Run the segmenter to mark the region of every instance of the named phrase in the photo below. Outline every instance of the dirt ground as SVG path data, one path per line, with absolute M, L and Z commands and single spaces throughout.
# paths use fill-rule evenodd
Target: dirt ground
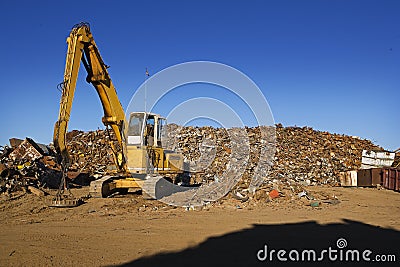
M 156 266 L 259 266 L 284 264 L 275 258 L 267 261 L 258 261 L 256 254 L 265 245 L 272 249 L 295 249 L 308 248 L 319 250 L 330 247 L 337 248 L 337 239 L 344 238 L 347 243 L 347 248 L 372 250 L 374 254 L 395 254 L 398 266 L 400 259 L 400 193 L 376 188 L 351 188 L 314 186 L 308 188 L 310 193 L 320 201 L 319 207 L 311 207 L 306 199 L 277 198 L 269 202 L 249 202 L 244 203 L 234 199 L 226 199 L 206 207 L 189 210 L 167 206 L 157 201 L 145 200 L 139 195 L 135 194 L 105 199 L 88 198 L 85 204 L 74 208 L 50 208 L 45 204 L 52 196 L 42 198 L 32 194 L 14 194 L 11 200 L 4 195 L 0 201 L 0 266 L 9 266 Z M 77 196 L 84 196 L 88 191 L 88 187 L 72 191 Z M 324 202 L 328 197 L 338 199 L 340 203 Z M 328 265 L 342 264 L 345 262 L 327 261 Z M 389 266 L 391 263 L 385 262 L 378 266 Z M 295 262 L 295 266 L 302 266 L 302 262 Z M 303 263 L 308 266 L 312 263 Z

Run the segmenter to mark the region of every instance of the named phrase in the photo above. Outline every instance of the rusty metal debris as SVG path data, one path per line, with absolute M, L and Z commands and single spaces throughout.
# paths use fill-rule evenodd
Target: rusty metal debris
M 28 137 L 24 140 L 13 138 L 10 139 L 11 147 L 5 145 L 0 151 L 0 167 L 1 171 L 0 180 L 0 192 L 9 193 L 22 190 L 33 191 L 28 189 L 28 187 L 32 188 L 53 187 L 57 185 L 59 179 L 57 169 L 50 168 L 45 162 L 54 156 L 54 155 L 51 149 L 44 145 L 38 144 Z
M 68 171 L 73 172 L 86 173 L 91 176 L 98 176 L 108 174 L 115 168 L 114 162 L 112 157 L 113 153 L 110 144 L 110 140 L 115 140 L 112 132 L 108 132 L 105 130 L 101 130 L 86 132 L 74 130 L 67 134 L 67 146 L 71 159 L 71 165 Z
M 34 161 L 44 156 L 44 152 L 39 146 L 39 145 L 29 138 L 27 138 L 23 141 L 10 153 L 9 158 L 13 160 L 13 161 L 20 160 L 28 162 L 29 161 Z
M 369 150 L 379 151 L 383 149 L 368 140 L 348 136 L 313 130 L 309 127 L 283 127 L 279 123 L 276 128 L 276 151 L 272 168 L 268 176 L 264 177 L 263 186 L 279 180 L 303 185 L 334 184 L 338 183 L 339 173 L 350 170 L 358 170 L 361 166 L 362 150 Z M 223 173 L 230 156 L 230 141 L 226 129 L 207 127 L 184 127 L 172 126 L 170 130 L 179 132 L 171 135 L 178 139 L 176 149 L 180 149 L 187 160 L 197 160 L 201 154 L 201 143 L 206 138 L 215 138 L 215 158 L 209 167 L 193 175 L 193 179 L 198 183 L 206 183 L 212 181 Z M 259 128 L 246 128 L 249 137 L 250 147 L 250 158 L 238 187 L 247 188 L 250 183 L 259 159 L 260 151 L 262 145 Z
M 49 188 L 56 189 L 58 188 L 62 178 L 61 166 L 57 163 L 54 150 L 50 144 L 49 146 L 37 143 L 28 137 L 24 140 L 14 138 L 10 138 L 10 145 L 0 147 L 0 193 L 3 192 L 9 193 L 22 190 L 28 186 L 39 188 Z M 67 179 L 72 180 L 81 185 L 88 185 L 90 181 L 102 176 L 111 170 L 113 162 L 110 155 L 107 151 L 111 149 L 108 141 L 110 138 L 106 131 L 97 130 L 92 132 L 72 131 L 67 134 L 67 143 L 72 159 L 72 165 L 67 174 Z
M 400 148 L 394 151 L 395 153 L 395 157 L 394 161 L 392 165 L 392 167 L 397 168 L 399 168 L 400 166 Z
M 241 201 L 259 201 L 269 199 L 268 195 L 272 190 L 276 190 L 283 196 L 292 196 L 297 197 L 307 186 L 323 184 L 336 185 L 340 183 L 340 174 L 349 171 L 356 171 L 360 169 L 363 150 L 372 151 L 384 150 L 370 141 L 356 137 L 334 134 L 322 131 L 317 131 L 309 127 L 284 127 L 279 124 L 267 129 L 267 135 L 262 138 L 259 127 L 245 128 L 249 144 L 248 159 L 243 167 L 243 174 L 239 177 L 239 181 L 226 197 L 235 198 Z M 170 149 L 181 150 L 187 161 L 194 161 L 198 162 L 197 169 L 192 169 L 191 184 L 221 184 L 226 167 L 231 167 L 230 173 L 240 172 L 236 167 L 229 166 L 229 161 L 238 142 L 231 142 L 230 138 L 239 134 L 239 129 L 225 129 L 209 127 L 181 127 L 173 124 L 168 126 L 168 136 L 174 136 L 176 142 L 168 143 L 168 137 L 165 145 Z M 57 164 L 52 147 L 39 144 L 28 138 L 24 140 L 12 138 L 9 146 L 0 147 L 0 193 L 5 193 L 30 189 L 58 188 L 62 178 L 60 166 Z M 111 149 L 109 141 L 114 139 L 104 130 L 86 132 L 73 130 L 67 134 L 67 145 L 71 158 L 71 166 L 65 179 L 77 181 L 84 185 L 88 185 L 89 181 L 98 179 L 112 173 L 113 165 Z M 69 199 L 63 202 L 57 196 L 53 202 L 54 206 L 75 206 L 79 201 Z M 270 158 L 260 159 L 261 149 L 270 149 L 272 143 L 276 149 Z M 257 174 L 261 177 L 257 192 L 251 192 L 250 188 L 253 176 Z M 269 172 L 261 172 L 257 168 L 259 160 L 264 160 L 269 167 Z M 400 153 L 396 152 L 392 167 L 400 166 Z M 202 155 L 206 152 L 214 157 L 210 163 Z M 239 153 L 239 157 L 246 156 Z M 39 191 L 35 192 L 40 195 Z

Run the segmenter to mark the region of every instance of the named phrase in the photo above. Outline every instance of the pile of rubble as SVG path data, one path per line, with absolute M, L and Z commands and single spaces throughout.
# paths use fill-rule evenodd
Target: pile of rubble
M 392 165 L 392 167 L 396 168 L 400 168 L 400 153 L 399 148 L 397 151 L 399 151 L 399 152 L 396 152 L 394 161 Z
M 7 146 L 1 147 L 0 154 L 0 192 L 11 192 L 23 190 L 30 188 L 35 188 L 46 187 L 57 188 L 60 182 L 60 173 L 59 168 L 55 160 L 54 153 L 52 149 L 46 145 L 38 144 L 29 138 L 23 140 L 12 138 L 10 141 L 11 146 Z
M 67 148 L 70 156 L 71 164 L 69 170 L 73 172 L 86 173 L 90 176 L 97 175 L 103 175 L 109 172 L 113 165 L 114 167 L 113 155 L 110 144 L 110 140 L 115 140 L 113 132 L 105 130 L 99 130 L 87 132 L 75 130 L 67 133 L 66 139 L 67 141 Z
M 284 177 L 288 179 L 295 179 L 301 181 L 309 181 L 313 184 L 322 183 L 335 183 L 339 172 L 361 169 L 362 150 L 378 151 L 382 151 L 382 148 L 365 139 L 360 139 L 359 137 L 334 134 L 324 131 L 316 131 L 308 127 L 298 128 L 300 127 L 283 127 L 277 124 L 277 148 L 276 161 L 273 170 L 272 177 L 277 178 Z
M 370 150 L 379 151 L 384 149 L 367 140 L 363 140 L 358 137 L 335 134 L 314 130 L 308 127 L 283 127 L 279 124 L 274 127 L 257 127 L 240 129 L 238 128 L 226 129 L 207 127 L 182 127 L 175 125 L 169 125 L 167 138 L 165 138 L 167 147 L 181 152 L 190 163 L 196 165 L 191 170 L 194 183 L 209 185 L 195 194 L 188 192 L 173 195 L 165 200 L 175 203 L 186 203 L 190 205 L 199 205 L 207 203 L 207 199 L 213 200 L 216 195 L 223 196 L 226 192 L 226 186 L 232 184 L 228 176 L 233 176 L 231 170 L 243 173 L 235 186 L 230 188 L 230 196 L 246 202 L 250 197 L 250 201 L 268 201 L 278 197 L 297 199 L 308 195 L 306 186 L 325 184 L 334 185 L 338 184 L 339 173 L 344 171 L 361 169 L 362 150 Z M 235 145 L 241 151 L 236 156 L 232 156 Z M 245 131 L 245 136 L 233 141 L 231 137 L 240 136 Z M 254 188 L 259 188 L 255 193 Z M 247 156 L 247 160 L 241 160 Z
M 59 188 L 61 177 L 61 166 L 57 163 L 54 148 L 50 145 L 39 144 L 29 138 L 23 140 L 12 138 L 10 141 L 10 146 L 1 147 L 0 154 L 0 192 L 11 192 L 23 190 L 27 188 Z M 106 131 L 101 130 L 86 132 L 73 130 L 75 131 L 68 132 L 66 137 L 68 150 L 70 155 L 71 165 L 68 172 L 68 177 L 81 184 L 87 184 L 90 180 L 103 175 L 109 173 L 112 168 L 113 164 L 111 148 L 109 141 L 113 136 Z M 79 176 L 81 180 L 75 178 Z
M 314 130 L 308 127 L 283 127 L 279 123 L 275 128 L 270 127 L 268 134 L 260 137 L 260 127 L 246 128 L 250 147 L 249 160 L 241 182 L 243 187 L 248 186 L 258 163 L 261 149 L 265 148 L 265 144 L 276 144 L 276 152 L 273 158 L 273 165 L 268 176 L 264 177 L 264 182 L 279 180 L 289 180 L 306 185 L 327 184 L 336 184 L 339 172 L 359 169 L 361 165 L 362 150 L 384 150 L 378 146 L 374 145 L 371 141 L 350 136 L 335 134 Z M 171 125 L 168 132 L 169 148 L 180 150 L 188 160 L 195 161 L 201 158 L 203 147 L 210 143 L 215 147 L 215 157 L 209 167 L 194 175 L 196 183 L 206 183 L 213 180 L 224 172 L 229 161 L 230 149 L 230 140 L 226 129 L 207 127 L 180 127 Z
M 193 183 L 209 184 L 223 180 L 225 175 L 232 176 L 236 173 L 240 173 L 239 181 L 234 189 L 235 192 L 251 188 L 252 185 L 268 192 L 274 188 L 289 186 L 294 193 L 302 192 L 304 186 L 322 184 L 337 184 L 339 172 L 359 169 L 361 164 L 361 155 L 363 150 L 383 150 L 370 141 L 354 137 L 313 130 L 308 127 L 283 127 L 279 124 L 274 127 L 233 128 L 227 129 L 208 127 L 183 127 L 169 124 L 167 133 L 164 137 L 164 144 L 167 148 L 182 152 L 186 161 L 190 161 Z M 60 166 L 56 163 L 54 151 L 51 146 L 37 144 L 28 137 L 26 140 L 10 139 L 11 147 L 3 147 L 0 156 L 0 192 L 18 190 L 26 186 L 58 188 L 60 176 Z M 113 133 L 102 130 L 86 132 L 73 130 L 67 134 L 67 146 L 71 159 L 71 166 L 69 170 L 78 174 L 83 173 L 95 178 L 109 173 L 114 165 L 110 144 L 110 140 L 114 140 Z

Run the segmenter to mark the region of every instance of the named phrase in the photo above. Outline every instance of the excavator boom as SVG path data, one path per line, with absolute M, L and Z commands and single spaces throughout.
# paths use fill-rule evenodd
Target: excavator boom
M 103 108 L 104 114 L 102 121 L 106 127 L 111 127 L 118 142 L 118 146 L 113 146 L 111 142 L 115 164 L 119 172 L 124 173 L 127 169 L 126 164 L 125 121 L 125 113 L 120 103 L 114 86 L 107 70 L 108 66 L 104 63 L 91 33 L 88 23 L 81 23 L 74 26 L 67 40 L 68 48 L 63 82 L 61 84 L 62 94 L 58 119 L 54 128 L 53 142 L 59 158 L 58 159 L 62 166 L 65 172 L 70 165 L 70 161 L 66 143 L 66 135 L 76 86 L 81 60 L 88 74 L 86 80 L 94 86 L 99 96 Z

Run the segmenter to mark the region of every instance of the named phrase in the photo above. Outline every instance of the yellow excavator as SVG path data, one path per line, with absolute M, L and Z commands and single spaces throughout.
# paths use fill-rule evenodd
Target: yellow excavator
M 67 40 L 68 48 L 63 82 L 60 85 L 62 92 L 58 119 L 54 128 L 53 142 L 58 156 L 58 160 L 62 167 L 63 176 L 56 202 L 59 207 L 67 202 L 62 202 L 61 195 L 67 187 L 65 179 L 70 162 L 66 141 L 66 135 L 81 61 L 87 72 L 86 81 L 93 85 L 100 99 L 104 113 L 102 121 L 108 130 L 112 130 L 116 139 L 110 142 L 116 169 L 114 175 L 108 175 L 90 183 L 90 195 L 96 197 L 106 197 L 116 190 L 125 191 L 131 188 L 142 189 L 146 181 L 151 179 L 155 181 L 164 176 L 175 176 L 184 174 L 184 166 L 183 155 L 163 148 L 161 141 L 161 134 L 166 125 L 166 119 L 157 114 L 146 112 L 134 112 L 125 117 L 125 113 L 117 96 L 116 90 L 107 71 L 108 66 L 104 63 L 91 33 L 89 23 L 81 23 L 74 26 Z M 152 191 L 151 185 L 146 191 Z

